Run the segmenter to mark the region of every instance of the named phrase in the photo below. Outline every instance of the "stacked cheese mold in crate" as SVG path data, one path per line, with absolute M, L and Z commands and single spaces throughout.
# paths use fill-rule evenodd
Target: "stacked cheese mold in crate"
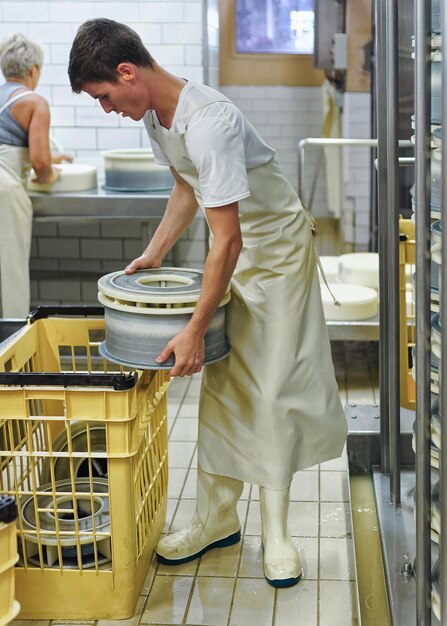
M 0 353 L 0 492 L 15 498 L 19 507 L 17 525 L 19 561 L 16 567 L 16 594 L 22 608 L 21 617 L 33 619 L 88 619 L 127 618 L 133 615 L 136 602 L 149 568 L 152 553 L 165 520 L 167 497 L 167 423 L 166 392 L 170 379 L 165 371 L 127 371 L 104 360 L 97 349 L 104 338 L 103 308 L 79 307 L 57 312 L 57 316 L 40 318 L 42 311 Z
M 18 559 L 17 549 L 16 530 L 17 507 L 14 499 L 10 496 L 0 496 L 0 626 L 4 626 L 16 617 L 20 609 L 20 605 L 15 599 L 15 574 L 14 567 Z

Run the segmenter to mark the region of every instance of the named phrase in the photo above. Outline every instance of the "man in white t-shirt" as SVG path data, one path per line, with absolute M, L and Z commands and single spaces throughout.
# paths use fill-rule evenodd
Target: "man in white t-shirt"
M 259 485 L 265 577 L 274 587 L 286 587 L 297 583 L 303 573 L 297 551 L 287 528 L 290 483 L 295 472 L 341 455 L 346 436 L 346 422 L 335 379 L 321 299 L 311 224 L 296 194 L 279 169 L 273 151 L 236 106 L 220 92 L 173 75 L 158 65 L 143 45 L 138 35 L 126 25 L 102 18 L 81 24 L 72 46 L 69 65 L 70 82 L 74 92 L 84 91 L 99 101 L 106 113 L 112 112 L 144 121 L 157 162 L 170 166 L 175 182 L 163 219 L 144 252 L 126 267 L 126 273 L 161 265 L 166 254 L 194 219 L 199 206 L 203 209 L 213 239 L 205 263 L 201 295 L 190 321 L 167 345 L 157 359 L 161 363 L 174 354 L 173 376 L 190 375 L 201 370 L 204 357 L 204 336 L 230 281 L 232 292 L 227 319 L 227 332 L 232 348 L 228 357 L 205 368 L 202 381 L 199 411 L 197 499 L 196 512 L 186 528 L 160 540 L 155 551 L 160 562 L 175 566 L 196 559 L 212 548 L 229 546 L 240 540 L 240 522 L 235 508 L 245 482 Z

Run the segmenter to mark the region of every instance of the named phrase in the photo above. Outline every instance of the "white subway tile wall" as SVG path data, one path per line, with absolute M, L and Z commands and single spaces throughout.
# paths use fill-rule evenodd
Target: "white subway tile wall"
M 341 226 L 345 242 L 354 242 L 356 250 L 368 250 L 369 243 L 370 215 L 370 148 L 344 148 L 344 209 Z M 351 138 L 370 138 L 370 117 L 371 113 L 370 102 L 370 93 L 346 93 L 344 97 L 343 136 Z
M 88 19 L 101 16 L 123 21 L 136 30 L 155 58 L 170 71 L 194 81 L 205 82 L 219 89 L 219 25 L 217 0 L 109 1 L 98 0 L 67 2 L 56 0 L 36 1 L 13 0 L 0 2 L 0 38 L 15 32 L 21 32 L 42 43 L 46 57 L 38 90 L 50 103 L 52 118 L 51 131 L 56 140 L 80 162 L 101 162 L 100 151 L 112 148 L 148 147 L 149 143 L 142 124 L 103 112 L 98 103 L 85 94 L 72 94 L 66 72 L 71 43 L 79 24 Z M 31 264 L 33 304 L 63 302 L 96 302 L 96 277 L 104 273 L 122 268 L 133 256 L 139 256 L 157 222 L 92 222 L 87 225 L 69 225 L 61 221 L 57 223 L 34 223 Z M 297 182 L 297 144 L 302 137 L 321 136 L 322 114 L 322 96 L 319 88 L 291 87 L 234 87 L 220 88 L 237 104 L 277 151 L 278 159 L 285 174 L 296 189 Z M 202 267 L 205 257 L 207 234 L 203 219 L 198 219 L 167 258 L 165 262 L 191 267 Z M 303 198 L 308 202 L 315 175 L 316 185 L 311 208 L 316 215 L 328 214 L 323 163 L 316 151 L 308 154 Z M 365 200 L 365 164 L 356 161 L 348 190 L 359 193 L 354 198 Z M 356 132 L 361 133 L 365 118 L 363 101 L 351 107 Z M 356 221 L 355 230 L 368 228 L 363 219 Z
M 219 15 L 218 0 L 205 0 L 203 4 L 203 11 L 207 11 L 204 20 L 206 26 L 204 31 L 206 39 L 206 58 L 204 61 L 204 81 L 209 85 L 215 88 L 219 88 Z
M 115 114 L 105 115 L 98 103 L 84 94 L 72 94 L 68 81 L 67 72 L 68 58 L 72 40 L 79 25 L 85 20 L 96 17 L 105 17 L 125 22 L 137 31 L 155 58 L 167 68 L 191 80 L 203 81 L 204 75 L 203 42 L 204 25 L 203 0 L 174 1 L 166 0 L 157 2 L 150 0 L 130 1 L 105 1 L 99 0 L 68 2 L 57 0 L 37 1 L 7 0 L 0 3 L 0 37 L 19 31 L 40 42 L 44 46 L 45 60 L 37 92 L 42 94 L 50 102 L 52 115 L 52 134 L 63 144 L 64 148 L 76 157 L 96 156 L 98 150 L 116 147 L 144 147 L 140 124 L 127 120 L 125 124 Z M 103 130 L 113 126 L 114 132 Z
M 323 103 L 321 89 L 317 87 L 269 86 L 225 86 L 220 89 L 241 109 L 270 145 L 276 149 L 276 156 L 283 172 L 296 190 L 297 188 L 298 169 L 297 150 L 299 141 L 305 137 L 322 137 Z M 325 168 L 324 159 L 319 159 L 319 149 L 307 149 L 306 154 L 306 164 L 303 180 L 302 199 L 310 208 L 315 216 L 328 216 Z

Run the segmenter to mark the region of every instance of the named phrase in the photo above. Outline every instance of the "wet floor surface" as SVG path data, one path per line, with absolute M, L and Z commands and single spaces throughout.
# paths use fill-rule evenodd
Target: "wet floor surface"
M 297 473 L 292 483 L 289 523 L 291 533 L 300 553 L 305 573 L 297 586 L 287 589 L 274 589 L 267 584 L 263 576 L 258 487 L 246 484 L 238 508 L 243 534 L 241 543 L 228 548 L 211 551 L 195 562 L 173 567 L 160 565 L 153 560 L 133 617 L 123 621 L 104 620 L 73 623 L 100 626 L 175 625 L 212 626 L 347 626 L 357 623 L 356 577 L 349 498 L 349 483 L 346 452 L 343 457 Z M 193 515 L 197 466 L 197 410 L 201 375 L 190 378 L 173 380 L 169 389 L 168 413 L 169 425 L 169 466 L 168 513 L 164 532 L 171 532 L 182 528 Z M 377 344 L 358 342 L 337 342 L 332 345 L 334 361 L 342 402 L 375 403 L 378 399 Z M 19 619 L 12 626 L 56 626 L 64 621 L 23 621 Z

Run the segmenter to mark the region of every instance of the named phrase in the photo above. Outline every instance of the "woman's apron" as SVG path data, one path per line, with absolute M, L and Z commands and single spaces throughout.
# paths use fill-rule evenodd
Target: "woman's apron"
M 340 456 L 347 434 L 346 420 L 335 377 L 316 267 L 316 256 L 309 222 L 295 192 L 273 159 L 266 164 L 247 170 L 251 196 L 239 202 L 239 210 L 243 247 L 232 278 L 232 298 L 227 309 L 227 332 L 232 348 L 228 358 L 204 368 L 199 409 L 198 462 L 203 471 L 231 477 L 273 489 L 282 489 L 290 484 L 294 472 Z M 203 207 L 197 171 L 186 152 L 185 133 L 174 133 L 153 125 L 157 140 L 175 169 L 194 189 L 199 205 Z M 203 103 L 200 108 L 218 100 Z
M 29 313 L 30 299 L 29 260 L 31 246 L 32 224 L 32 205 L 25 188 L 26 180 L 30 167 L 28 148 L 4 144 L 0 144 L 0 256 L 1 304 L 0 317 L 19 318 L 25 317 Z M 9 100 L 5 107 L 10 106 L 12 102 L 32 92 L 27 91 L 19 94 Z

